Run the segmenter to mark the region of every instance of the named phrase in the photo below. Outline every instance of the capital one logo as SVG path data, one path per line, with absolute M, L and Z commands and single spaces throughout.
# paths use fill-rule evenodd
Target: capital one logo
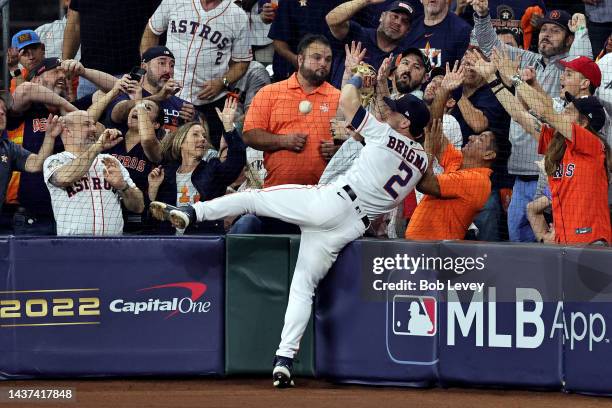
M 136 299 L 116 299 L 110 302 L 109 308 L 111 312 L 118 313 L 126 313 L 137 315 L 160 312 L 168 319 L 178 314 L 207 313 L 211 310 L 212 305 L 210 300 L 200 300 L 207 290 L 207 285 L 200 282 L 177 282 L 141 288 L 135 292 L 143 294 Z M 152 292 L 156 295 L 145 295 Z M 164 296 L 167 292 L 171 296 Z M 182 297 L 176 295 L 182 293 Z
M 393 299 L 393 313 L 392 318 L 393 332 L 395 335 L 416 336 L 434 336 L 437 331 L 437 303 L 435 298 L 428 296 L 416 296 L 396 295 Z

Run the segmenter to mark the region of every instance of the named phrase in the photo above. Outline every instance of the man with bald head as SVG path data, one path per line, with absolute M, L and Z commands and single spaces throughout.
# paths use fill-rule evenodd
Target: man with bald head
M 123 230 L 123 221 L 121 203 L 130 211 L 141 213 L 144 209 L 143 195 L 131 179 L 127 170 L 113 156 L 100 153 L 115 146 L 122 140 L 121 133 L 115 129 L 106 129 L 98 138 L 96 130 L 96 122 L 87 111 L 75 111 L 62 118 L 62 140 L 66 151 L 49 157 L 44 163 L 44 179 L 50 194 L 58 235 L 121 235 Z

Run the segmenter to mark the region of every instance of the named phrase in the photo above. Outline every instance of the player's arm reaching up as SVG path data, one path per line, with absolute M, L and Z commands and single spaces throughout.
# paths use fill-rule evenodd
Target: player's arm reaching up
M 97 141 L 90 146 L 86 151 L 70 162 L 63 165 L 54 172 L 50 179 L 51 184 L 57 187 L 63 188 L 71 186 L 74 182 L 78 180 L 88 171 L 96 157 L 103 151 L 111 148 L 118 144 L 122 139 L 121 132 L 115 129 L 106 129 L 100 136 Z M 71 120 L 68 116 L 62 120 Z
M 361 98 L 359 90 L 364 84 L 365 81 L 372 81 L 376 79 L 369 77 L 364 78 L 360 72 L 352 76 L 342 88 L 339 103 L 340 108 L 344 114 L 345 120 L 348 123 L 352 123 L 359 110 L 359 123 L 367 113 L 362 107 L 361 102 Z

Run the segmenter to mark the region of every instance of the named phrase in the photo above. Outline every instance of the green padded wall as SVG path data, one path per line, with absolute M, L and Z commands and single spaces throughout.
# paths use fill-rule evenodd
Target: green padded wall
M 272 236 L 252 235 L 226 235 L 226 305 L 225 362 L 227 374 L 271 374 L 272 362 L 280 338 L 288 296 L 291 275 L 297 258 L 300 237 L 285 235 Z M 303 376 L 314 376 L 313 320 L 311 319 L 301 343 L 301 349 L 296 361 L 294 373 Z

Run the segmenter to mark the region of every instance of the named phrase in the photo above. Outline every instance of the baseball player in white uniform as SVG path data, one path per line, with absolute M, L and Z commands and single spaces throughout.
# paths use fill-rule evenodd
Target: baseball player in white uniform
M 48 157 L 45 161 L 43 167 L 45 181 L 50 193 L 58 235 L 121 235 L 123 230 L 123 219 L 120 199 L 127 209 L 140 214 L 144 209 L 143 195 L 130 178 L 127 170 L 113 156 L 99 153 L 121 142 L 120 132 L 114 129 L 106 129 L 96 141 L 96 124 L 89 113 L 84 111 L 74 111 L 63 118 L 62 140 L 66 151 Z
M 302 232 L 299 253 L 290 292 L 280 344 L 275 357 L 273 373 L 274 385 L 279 388 L 292 386 L 291 369 L 300 341 L 310 317 L 314 290 L 346 244 L 362 236 L 372 220 L 396 207 L 417 184 L 427 169 L 428 159 L 423 147 L 415 139 L 421 136 L 430 116 L 427 106 L 415 96 L 407 95 L 397 100 L 385 99 L 391 110 L 384 124 L 362 108 L 358 90 L 364 80 L 358 73 L 343 87 L 340 99 L 340 106 L 351 126 L 366 139 L 366 144 L 350 170 L 330 184 L 310 186 L 298 185 L 285 185 L 233 194 L 181 209 L 159 202 L 151 202 L 151 210 L 154 217 L 171 221 L 176 227 L 185 228 L 189 223 L 205 220 L 215 220 L 228 216 L 248 213 L 275 218 L 300 226 Z
M 184 86 L 177 96 L 192 103 L 197 106 L 215 101 L 226 95 L 229 84 L 238 81 L 246 71 L 252 58 L 248 29 L 249 22 L 246 13 L 231 0 L 223 0 L 207 12 L 200 1 L 182 0 L 163 0 L 150 19 L 141 44 L 141 50 L 148 48 L 147 34 L 151 33 L 158 38 L 166 31 L 167 37 L 166 45 L 175 56 L 175 79 Z M 213 80 L 220 81 L 221 92 L 214 95 L 210 94 L 202 95 L 203 86 Z M 236 75 L 228 70 L 229 61 L 246 63 L 243 72 Z M 204 3 L 217 3 L 214 1 L 207 1 Z

